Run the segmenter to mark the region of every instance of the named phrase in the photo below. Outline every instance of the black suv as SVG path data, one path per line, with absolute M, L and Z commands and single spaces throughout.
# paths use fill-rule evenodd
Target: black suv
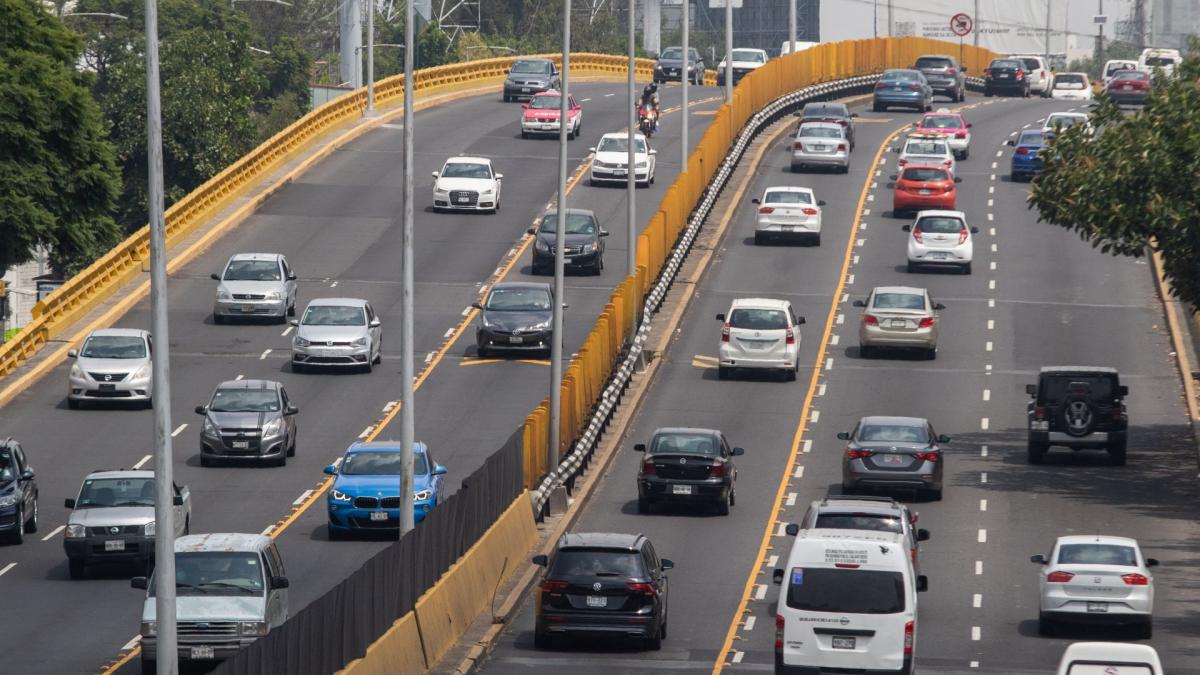
M 667 631 L 668 587 L 666 571 L 675 567 L 672 561 L 659 558 L 650 541 L 643 535 L 608 533 L 564 534 L 552 556 L 536 555 L 531 561 L 546 568 L 538 592 L 534 640 L 536 648 L 549 648 L 555 638 L 576 635 L 600 635 L 627 636 L 643 640 L 647 648 L 658 651 Z
M 839 124 L 845 128 L 851 151 L 855 148 L 855 125 L 853 119 L 858 117 L 858 113 L 851 113 L 846 105 L 842 103 L 824 102 L 813 102 L 805 105 L 801 112 L 797 114 L 801 125 L 807 122 L 827 122 Z
M 38 524 L 38 489 L 33 469 L 28 464 L 24 452 L 19 443 L 11 438 L 0 440 L 0 534 L 4 534 L 10 543 L 17 544 L 23 543 L 24 535 L 37 532 Z
M 949 97 L 951 101 L 960 102 L 965 100 L 966 83 L 965 79 L 966 69 L 960 65 L 955 57 L 948 55 L 937 54 L 919 56 L 912 68 L 923 72 L 935 95 L 943 95 Z
M 1128 393 L 1128 387 L 1120 384 L 1118 372 L 1113 368 L 1063 366 L 1041 368 L 1037 385 L 1027 385 L 1026 389 L 1031 398 L 1027 405 L 1028 423 L 1028 461 L 1032 464 L 1042 464 L 1049 446 L 1056 445 L 1073 449 L 1106 449 L 1113 464 L 1123 465 L 1126 461 L 1128 419 L 1123 399 Z
M 720 515 L 728 515 L 730 507 L 735 503 L 735 483 L 738 472 L 733 458 L 745 452 L 741 447 L 731 447 L 722 433 L 716 430 L 680 427 L 656 429 L 649 446 L 640 443 L 635 445 L 634 450 L 646 454 L 636 476 L 638 491 L 638 513 L 648 513 L 655 502 L 688 503 L 704 502 L 715 505 Z
M 990 97 L 998 92 L 1009 91 L 1019 96 L 1028 98 L 1030 94 L 1030 85 L 1025 65 L 1023 61 L 1017 58 L 1005 58 L 1001 59 L 994 59 L 985 70 L 985 96 Z

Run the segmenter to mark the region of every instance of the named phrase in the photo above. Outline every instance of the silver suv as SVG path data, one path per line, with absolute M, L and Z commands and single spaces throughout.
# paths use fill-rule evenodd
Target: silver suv
M 381 363 L 381 321 L 366 300 L 347 298 L 322 298 L 311 301 L 300 320 L 290 322 L 298 328 L 293 338 L 292 367 L 294 372 L 302 372 L 311 366 L 332 367 L 359 367 L 370 373 L 374 364 Z
M 75 410 L 85 401 L 111 401 L 140 403 L 147 408 L 151 407 L 153 394 L 152 377 L 152 359 L 153 341 L 149 332 L 137 329 L 108 328 L 94 331 L 85 340 L 80 350 L 68 350 L 68 356 L 75 360 L 69 371 L 68 407 Z
M 965 101 L 966 83 L 966 68 L 959 63 L 956 57 L 942 54 L 921 55 L 916 61 L 913 68 L 922 72 L 932 88 L 934 95 L 941 95 L 949 97 L 951 101 L 960 102 Z
M 802 529 L 818 529 L 827 528 L 847 530 L 865 530 L 898 533 L 904 536 L 910 547 L 910 554 L 914 567 L 919 570 L 918 561 L 918 542 L 929 540 L 930 534 L 927 530 L 914 528 L 919 516 L 906 506 L 889 497 L 831 495 L 812 503 L 798 527 Z
M 213 311 L 214 323 L 223 324 L 228 318 L 241 317 L 272 317 L 282 322 L 289 316 L 294 315 L 297 289 L 296 277 L 285 257 L 279 254 L 241 253 L 231 257 L 221 274 L 212 273 L 211 278 L 220 282 L 217 288 Z
M 72 509 L 64 535 L 64 548 L 69 564 L 71 579 L 84 579 L 88 565 L 132 562 L 147 565 L 153 560 L 155 533 L 155 484 L 153 471 L 139 470 L 94 471 L 85 477 L 76 499 L 65 499 L 65 508 Z M 187 487 L 173 484 L 174 530 L 177 537 L 189 533 L 191 512 L 190 492 Z

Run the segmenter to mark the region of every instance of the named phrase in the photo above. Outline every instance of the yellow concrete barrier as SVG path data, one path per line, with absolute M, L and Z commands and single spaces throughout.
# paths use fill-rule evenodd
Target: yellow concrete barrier
M 364 657 L 351 661 L 344 669 L 337 671 L 339 675 L 404 675 L 424 673 L 427 669 L 415 612 L 410 612 L 396 622 L 386 633 L 369 647 Z

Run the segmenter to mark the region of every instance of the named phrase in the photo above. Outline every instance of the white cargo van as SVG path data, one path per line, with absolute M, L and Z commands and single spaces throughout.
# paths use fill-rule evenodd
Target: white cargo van
M 792 524 L 787 532 L 797 534 L 785 568 L 774 570 L 774 581 L 781 585 L 776 619 L 775 672 L 792 674 L 850 670 L 854 672 L 913 674 L 917 631 L 917 592 L 927 589 L 926 577 L 915 574 L 904 534 L 834 529 L 799 530 Z
M 1139 69 L 1149 72 L 1161 70 L 1165 76 L 1169 77 L 1173 76 L 1175 68 L 1183 61 L 1180 51 L 1176 49 L 1168 49 L 1148 48 L 1143 50 L 1139 57 L 1138 62 Z
M 820 44 L 819 42 L 805 41 L 796 40 L 795 44 L 795 52 L 801 52 Z M 792 53 L 792 43 L 789 41 L 784 41 L 781 46 L 780 55 L 783 56 Z

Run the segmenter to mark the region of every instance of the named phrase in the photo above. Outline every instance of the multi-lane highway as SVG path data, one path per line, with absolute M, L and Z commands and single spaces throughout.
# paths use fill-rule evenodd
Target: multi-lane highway
M 191 487 L 194 504 L 193 532 L 231 531 L 258 532 L 287 516 L 297 504 L 313 504 L 274 530 L 288 569 L 293 613 L 338 582 L 387 544 L 381 541 L 327 542 L 323 498 L 311 492 L 322 481 L 321 468 L 340 455 L 399 396 L 398 375 L 403 142 L 400 125 L 386 125 L 348 145 L 279 192 L 244 223 L 171 278 L 169 300 L 175 480 Z M 496 92 L 417 113 L 415 352 L 428 364 L 417 395 L 417 434 L 449 469 L 452 488 L 494 451 L 549 389 L 549 369 L 544 362 L 475 360 L 473 326 L 455 331 L 483 284 L 500 272 L 506 279 L 530 279 L 528 250 L 521 248 L 525 230 L 553 197 L 557 182 L 557 142 L 520 138 L 518 105 L 501 103 Z M 99 468 L 153 467 L 151 412 L 112 407 L 68 410 L 65 399 L 68 364 L 57 368 L 0 411 L 0 429 L 22 442 L 37 473 L 41 503 L 39 532 L 20 546 L 0 547 L 0 585 L 11 602 L 0 616 L 0 631 L 15 648 L 5 658 L 5 672 L 62 674 L 95 671 L 135 644 L 143 593 L 129 588 L 130 568 L 93 569 L 88 580 L 71 581 L 62 548 L 63 498 L 74 496 L 85 473 Z M 277 252 L 286 255 L 300 278 L 299 308 L 314 297 L 345 296 L 369 299 L 383 320 L 383 367 L 370 374 L 293 374 L 290 369 L 290 335 L 285 325 L 215 325 L 210 315 L 216 284 L 207 277 L 236 252 Z M 206 403 L 218 381 L 243 377 L 281 380 L 300 410 L 298 451 L 285 468 L 199 467 L 197 405 Z M 622 190 L 589 187 L 585 180 L 571 189 L 569 206 L 592 209 L 610 233 L 603 275 L 567 278 L 566 354 L 581 343 L 625 269 L 625 204 Z M 505 176 L 501 212 L 495 215 L 432 214 L 427 175 L 455 154 L 486 155 Z M 628 118 L 623 84 L 582 83 L 572 88 L 584 108 L 583 135 L 571 144 L 572 167 L 580 165 L 602 133 L 623 129 Z M 664 88 L 662 128 L 651 144 L 658 150 L 657 185 L 638 191 L 638 221 L 644 226 L 679 169 L 679 89 Z M 693 88 L 691 142 L 700 137 L 718 103 L 713 89 Z M 122 326 L 149 328 L 149 304 L 145 301 L 118 322 Z M 391 425 L 376 434 L 382 439 L 399 437 Z M 505 264 L 514 248 L 521 252 L 512 265 Z
M 1136 537 L 1147 555 L 1157 557 L 1154 644 L 1170 673 L 1200 673 L 1200 624 L 1194 606 L 1200 563 L 1195 553 L 1197 486 L 1195 449 L 1165 320 L 1145 262 L 1105 256 L 1064 230 L 1039 223 L 1024 203 L 1030 186 L 1008 181 L 1008 139 L 1069 103 L 1038 100 L 969 98 L 964 108 L 974 131 L 971 158 L 958 164 L 958 205 L 976 227 L 974 274 L 906 273 L 904 221 L 890 217 L 895 131 L 915 118 L 911 113 L 860 113 L 857 147 L 849 175 L 787 173 L 788 153 L 778 146 L 765 156 L 721 242 L 626 438 L 572 531 L 644 532 L 676 567 L 670 573 L 669 632 L 660 652 L 618 642 L 586 641 L 548 651 L 533 648 L 534 606 L 528 596 L 486 665 L 487 673 L 704 673 L 772 670 L 777 590 L 770 573 L 786 559 L 790 543 L 780 524 L 798 521 L 811 501 L 840 490 L 842 443 L 835 436 L 868 414 L 925 416 L 953 441 L 946 446 L 945 500 L 912 505 L 933 538 L 921 546 L 921 565 L 931 589 L 921 595 L 917 636 L 917 673 L 1052 673 L 1067 642 L 1094 637 L 1123 639 L 1119 633 L 1092 630 L 1049 639 L 1037 636 L 1037 569 L 1029 555 L 1047 552 L 1059 535 L 1100 533 Z M 1031 466 L 1025 461 L 1025 388 L 1042 365 L 1114 365 L 1129 388 L 1129 464 L 1111 467 L 1103 453 L 1056 451 L 1045 466 Z M 700 508 L 637 513 L 635 475 L 641 458 L 631 447 L 664 426 L 716 427 L 747 453 L 738 459 L 737 504 L 726 518 Z M 718 380 L 715 363 L 721 326 L 714 319 L 736 297 L 787 298 L 805 318 L 798 382 L 764 378 Z M 876 285 L 923 286 L 943 304 L 938 358 L 929 362 L 897 353 L 864 360 L 856 343 L 861 310 L 851 305 Z M 820 248 L 753 246 L 754 207 L 748 201 L 770 185 L 809 185 L 826 204 Z

